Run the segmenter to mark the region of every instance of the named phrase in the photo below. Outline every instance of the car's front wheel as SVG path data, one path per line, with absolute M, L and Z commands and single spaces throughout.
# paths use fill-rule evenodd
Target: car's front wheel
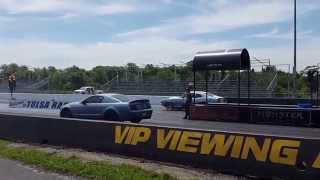
M 62 109 L 60 113 L 60 117 L 71 118 L 72 118 L 72 113 L 70 109 L 64 108 L 66 109 Z
M 110 121 L 119 121 L 119 117 L 117 113 L 115 111 L 111 110 L 107 111 L 106 111 L 104 115 L 104 119 Z

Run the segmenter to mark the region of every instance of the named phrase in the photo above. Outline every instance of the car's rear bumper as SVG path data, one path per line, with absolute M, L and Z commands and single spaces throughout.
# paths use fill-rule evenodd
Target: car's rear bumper
M 130 111 L 130 119 L 150 119 L 152 116 L 153 110 L 151 109 L 142 109 L 144 110 L 140 110 Z

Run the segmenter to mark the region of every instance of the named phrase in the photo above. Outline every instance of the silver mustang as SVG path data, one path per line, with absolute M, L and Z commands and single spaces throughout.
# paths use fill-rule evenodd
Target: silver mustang
M 207 98 L 206 97 L 206 92 L 202 91 L 195 91 L 195 95 L 193 91 L 191 91 L 192 99 L 192 103 L 194 100 L 196 104 L 206 104 L 206 98 L 208 101 L 209 104 L 214 103 L 221 103 L 226 102 L 224 98 L 220 96 L 215 95 L 209 92 L 207 94 Z M 165 99 L 161 101 L 161 105 L 165 107 L 168 110 L 180 110 L 184 108 L 185 107 L 186 99 L 186 95 L 184 94 L 181 96 L 176 96 Z
M 60 117 L 66 117 L 70 118 L 72 117 L 76 118 L 95 119 L 101 119 L 113 121 L 129 121 L 137 123 L 144 119 L 150 119 L 152 115 L 152 109 L 149 100 L 145 99 L 142 99 L 130 101 L 125 95 L 117 94 L 100 94 L 98 95 L 94 95 L 87 98 L 82 101 L 70 103 L 65 105 L 61 107 Z

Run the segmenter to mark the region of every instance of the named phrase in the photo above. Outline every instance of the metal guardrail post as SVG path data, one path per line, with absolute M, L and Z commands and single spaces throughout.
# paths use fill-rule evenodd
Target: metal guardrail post
M 317 90 L 316 95 L 316 104 L 318 108 L 319 104 L 319 69 L 317 72 L 317 87 L 316 92 Z
M 240 106 L 240 102 L 241 90 L 241 86 L 240 88 L 241 84 L 241 81 L 240 83 L 241 79 L 241 70 L 239 70 L 238 73 L 238 103 Z

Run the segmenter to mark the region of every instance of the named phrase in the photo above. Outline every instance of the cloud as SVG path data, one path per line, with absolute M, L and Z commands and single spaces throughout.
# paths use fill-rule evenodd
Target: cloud
M 275 35 L 279 34 L 279 29 L 277 28 L 275 28 L 269 32 L 256 34 L 251 35 L 248 37 L 266 38 L 271 38 L 275 37 Z
M 116 14 L 121 13 L 127 13 L 132 12 L 138 9 L 138 8 L 132 5 L 124 4 L 108 4 L 110 5 L 105 5 L 97 8 L 96 10 L 97 14 L 104 15 Z
M 102 42 L 90 44 L 84 44 L 80 45 L 68 43 L 61 43 L 38 40 L 29 40 L 25 41 L 19 40 L 1 40 L 6 43 L 0 44 L 0 64 L 15 63 L 39 67 L 50 66 L 55 66 L 61 68 L 65 68 L 74 65 L 88 69 L 98 65 L 123 65 L 129 62 L 133 62 L 141 65 L 150 63 L 155 64 L 165 63 L 170 64 L 180 63 L 180 61 L 190 61 L 196 52 L 201 51 L 236 48 L 241 47 L 241 42 L 233 41 L 216 41 L 213 43 L 197 41 L 184 41 L 173 39 L 153 37 L 147 37 L 134 40 L 130 40 L 122 42 Z M 255 57 L 264 58 L 270 58 L 272 64 L 292 64 L 293 55 L 292 44 L 280 44 L 272 47 L 264 48 L 249 48 L 250 55 Z M 320 62 L 319 55 L 319 44 L 320 38 L 298 40 L 298 49 L 297 54 L 298 70 L 302 70 L 305 66 L 315 64 Z
M 192 59 L 185 59 L 186 56 L 191 57 L 198 51 L 226 48 L 239 47 L 233 42 L 206 43 L 194 41 L 182 41 L 171 39 L 158 38 L 142 38 L 138 40 L 131 40 L 123 42 L 101 42 L 92 44 L 80 45 L 65 43 L 59 43 L 35 40 L 21 41 L 22 40 L 13 41 L 9 40 L 4 44 L 0 44 L 0 64 L 16 62 L 15 63 L 41 67 L 50 65 L 65 68 L 69 66 L 76 65 L 85 68 L 90 68 L 99 65 L 123 65 L 129 62 L 134 62 L 138 64 L 145 64 L 150 63 L 155 64 L 166 63 L 170 64 L 177 63 L 182 60 L 186 61 Z
M 4 16 L 0 16 L 0 23 L 3 22 L 9 22 L 13 20 L 13 18 Z
M 58 0 L 0 0 L 0 9 L 12 15 L 28 14 L 51 13 L 58 14 L 62 14 L 93 15 L 110 15 L 127 13 L 138 12 L 144 7 L 138 6 L 138 4 L 129 2 L 120 3 L 116 1 L 112 2 L 104 3 L 99 3 L 92 1 L 76 0 L 78 1 Z
M 293 57 L 293 43 L 289 43 L 291 44 L 283 44 L 275 45 L 271 47 L 263 48 L 253 48 L 249 49 L 251 53 L 252 56 L 264 58 L 270 58 L 272 64 L 291 64 L 291 69 L 292 71 Z M 320 38 L 318 37 L 316 38 L 310 38 L 302 39 L 298 40 L 297 45 L 297 69 L 300 70 L 304 69 L 306 66 L 311 65 L 315 65 L 320 62 L 319 55 L 319 50 L 320 46 L 319 44 Z
M 262 48 L 256 47 L 249 49 L 252 56 L 264 58 L 271 58 L 273 64 L 286 63 L 291 63 L 292 57 L 292 49 L 291 44 L 287 44 L 292 37 L 292 30 L 284 28 L 288 22 L 292 20 L 292 11 L 291 0 L 255 0 L 198 0 L 191 5 L 182 0 L 163 0 L 153 4 L 148 1 L 128 0 L 104 2 L 80 0 L 0 0 L 0 32 L 5 32 L 3 37 L 9 37 L 14 39 L 1 39 L 0 50 L 0 64 L 13 62 L 39 67 L 52 65 L 62 68 L 74 65 L 87 68 L 99 65 L 123 65 L 130 61 L 140 64 L 178 63 L 184 57 L 192 57 L 196 51 L 212 50 L 228 48 L 238 48 L 248 43 L 248 39 L 243 38 L 236 41 L 220 41 L 211 39 L 211 43 L 199 35 L 208 33 L 227 32 L 236 34 L 239 28 L 247 30 L 248 37 L 253 39 L 253 45 L 257 41 L 261 42 L 266 39 L 277 40 L 278 44 L 264 44 Z M 319 38 L 311 38 L 317 31 L 316 26 L 314 30 L 304 29 L 298 32 L 298 64 L 300 69 L 307 65 L 314 64 L 319 56 Z M 161 9 L 155 18 L 137 18 L 137 23 L 133 21 L 127 24 L 119 26 L 119 22 L 91 16 L 106 16 L 116 14 L 127 14 L 123 18 L 125 23 L 132 18 L 130 13 L 154 10 L 159 4 Z M 320 7 L 314 5 L 317 1 L 307 0 L 300 4 L 299 15 L 301 16 Z M 90 39 L 100 39 L 95 30 L 104 28 L 108 32 L 105 39 L 111 39 L 107 42 L 94 42 Z M 67 20 L 85 15 L 85 22 L 80 17 L 76 23 L 61 25 L 61 20 Z M 64 28 L 45 30 L 38 28 L 43 25 L 56 25 Z M 89 40 L 79 41 L 78 31 L 84 31 Z M 103 23 L 115 24 L 110 29 L 97 25 L 96 22 Z M 55 16 L 58 21 L 38 22 L 37 19 L 52 20 L 50 16 Z M 259 33 L 250 35 L 253 27 L 258 27 Z M 269 25 L 277 27 L 269 30 L 261 29 L 267 27 L 262 25 Z M 118 29 L 125 33 L 114 34 L 113 29 Z M 60 42 L 54 42 L 58 33 Z M 25 39 L 15 40 L 22 34 Z M 69 36 L 64 39 L 64 34 L 71 34 L 72 40 Z M 9 22 L 15 18 L 19 18 L 17 22 Z M 141 27 L 133 30 L 125 30 L 133 27 Z M 35 35 L 44 39 L 33 39 Z M 91 26 L 85 30 L 82 26 Z M 174 14 L 166 13 L 172 10 Z M 230 39 L 225 34 L 220 39 L 224 37 Z M 180 12 L 179 7 L 185 10 Z M 31 27 L 28 31 L 25 27 Z M 167 15 L 162 16 L 164 11 Z M 36 20 L 29 15 L 35 16 Z M 149 13 L 150 17 L 154 14 Z M 2 29 L 11 29 L 6 31 Z M 34 31 L 38 33 L 29 33 Z
M 71 4 L 64 1 L 48 0 L 44 1 L 40 0 L 2 0 L 0 3 L 0 8 L 10 14 L 30 13 L 43 12 L 49 12 L 57 10 L 65 10 L 71 7 Z
M 272 31 L 262 33 L 254 34 L 248 36 L 246 37 L 252 38 L 269 39 L 277 39 L 292 40 L 293 38 L 293 30 L 291 30 L 287 32 L 280 32 L 278 28 L 275 28 L 271 30 Z M 297 31 L 297 38 L 299 39 L 310 38 L 313 31 L 311 30 L 306 30 L 304 31 Z
M 276 0 L 266 1 L 243 1 L 237 3 L 233 3 L 229 1 L 220 0 L 218 1 L 202 1 L 201 5 L 204 10 L 203 14 L 191 15 L 162 21 L 160 25 L 142 28 L 118 34 L 117 37 L 128 38 L 142 36 L 156 36 L 177 37 L 207 33 L 223 32 L 240 28 L 261 25 L 283 22 L 292 18 L 292 10 L 291 1 L 285 0 L 280 1 Z M 301 15 L 315 9 L 314 6 L 310 6 L 307 2 L 306 4 L 301 5 L 299 13 Z M 213 3 L 218 2 L 217 5 Z
M 162 2 L 166 4 L 170 4 L 173 3 L 173 0 L 162 0 Z

